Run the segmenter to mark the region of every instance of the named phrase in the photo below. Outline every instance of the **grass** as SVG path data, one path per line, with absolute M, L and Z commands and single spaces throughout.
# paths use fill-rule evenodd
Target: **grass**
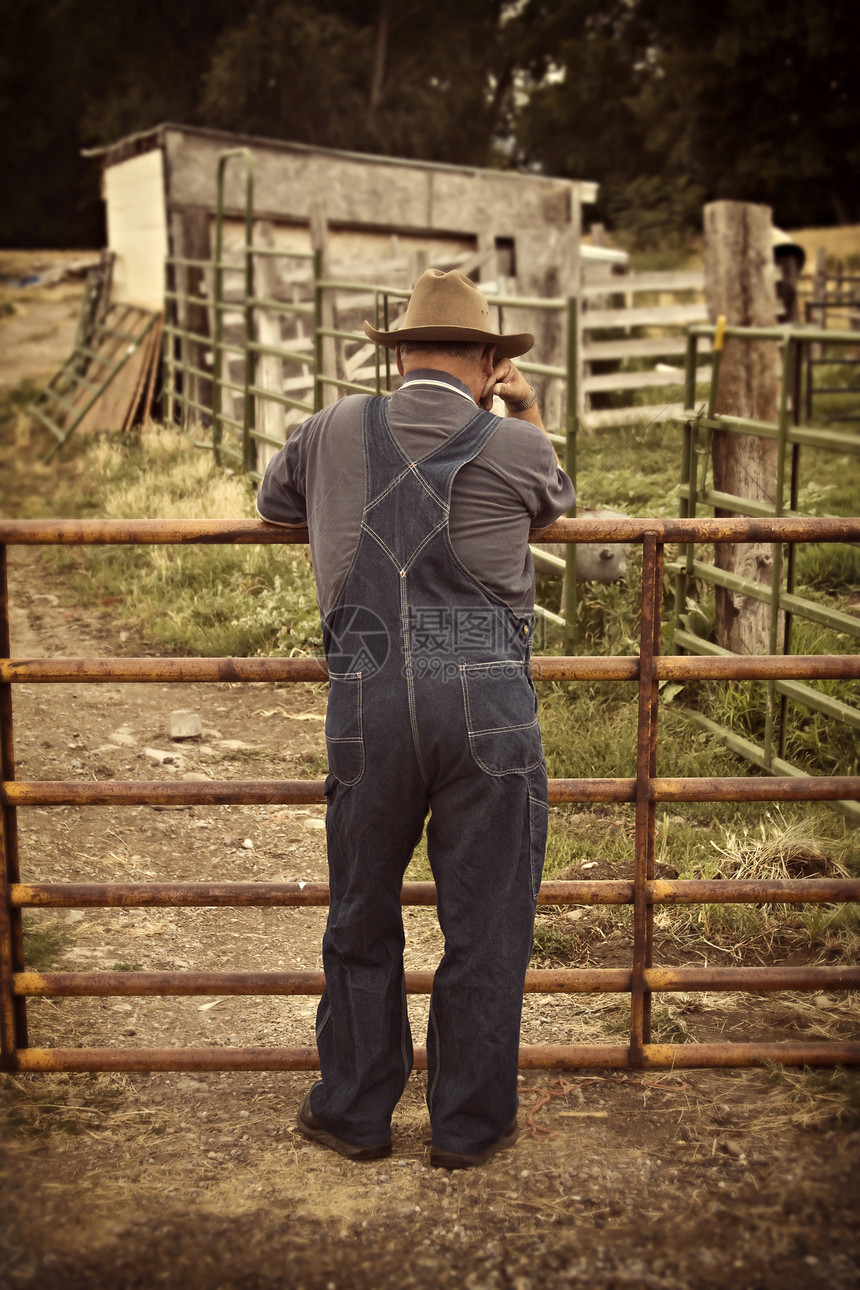
M 68 928 L 57 922 L 38 922 L 31 917 L 25 916 L 23 920 L 25 965 L 31 970 L 41 972 L 55 966 L 58 960 L 71 945 L 74 939 Z
M 835 1127 L 848 1132 L 855 1131 L 860 1125 L 860 1072 L 842 1067 L 819 1071 L 773 1066 L 769 1069 L 769 1077 L 774 1090 L 785 1098 L 791 1123 L 802 1128 L 822 1131 Z
M 152 1112 L 140 1109 L 129 1112 L 125 1110 L 129 1091 L 129 1077 L 125 1074 L 98 1074 L 94 1073 L 71 1075 L 63 1073 L 41 1072 L 36 1076 L 6 1076 L 5 1085 L 4 1128 L 8 1137 L 42 1138 L 58 1132 L 73 1136 L 92 1135 L 95 1129 L 105 1130 L 107 1125 L 122 1122 L 127 1126 L 147 1125 Z
M 69 601 L 109 606 L 114 621 L 163 653 L 215 656 L 288 655 L 318 651 L 321 641 L 312 572 L 305 547 L 203 545 L 187 548 L 163 546 L 46 549 L 45 555 L 61 573 Z M 133 518 L 254 518 L 253 488 L 245 478 L 215 466 L 208 454 L 192 451 L 183 436 L 153 425 L 144 434 L 130 437 L 104 435 L 71 443 L 64 453 L 64 467 L 47 499 L 36 489 L 25 503 L 19 494 L 26 481 L 6 473 L 0 503 L 5 513 L 46 513 L 68 517 Z M 20 426 L 20 403 L 9 400 L 0 415 L 0 435 L 5 429 L 6 457 L 19 466 L 35 445 L 14 430 Z
M 702 941 L 739 958 L 751 956 L 772 960 L 775 948 L 802 950 L 810 957 L 833 960 L 836 939 L 840 942 L 835 956 L 849 962 L 860 952 L 860 911 L 857 907 L 813 904 L 770 905 L 721 903 L 673 908 L 662 906 L 655 911 L 655 932 L 680 945 Z M 831 829 L 829 837 L 822 825 L 833 816 L 813 819 L 773 808 L 754 824 L 725 828 L 723 842 L 709 837 L 706 847 L 680 854 L 677 845 L 670 851 L 665 837 L 659 854 L 677 856 L 679 877 L 696 879 L 750 879 L 762 881 L 801 878 L 856 876 L 860 871 L 860 857 L 847 833 Z M 838 919 L 840 936 L 835 935 L 832 920 Z
M 219 655 L 291 654 L 321 649 L 311 566 L 303 547 L 67 548 L 46 555 L 62 572 L 69 602 L 109 606 L 112 618 L 155 652 Z M 184 438 L 153 424 L 134 436 L 101 436 L 71 442 L 62 453 L 62 471 L 46 470 L 38 463 L 45 439 L 28 427 L 22 413 L 27 391 L 17 390 L 0 401 L 0 449 L 10 469 L 0 472 L 0 506 L 6 513 L 127 518 L 152 515 L 177 518 L 254 516 L 253 493 L 248 482 L 190 447 Z M 784 858 L 793 830 L 804 829 L 810 849 L 860 874 L 860 838 L 823 805 L 794 803 L 769 816 L 755 803 L 677 804 L 658 812 L 658 861 L 664 870 L 686 878 L 735 872 L 763 829 Z M 541 686 L 541 721 L 550 776 L 569 778 L 632 777 L 635 768 L 636 688 L 627 683 L 557 683 Z M 854 910 L 833 906 L 781 909 L 721 905 L 659 910 L 656 923 L 663 939 L 687 950 L 694 944 L 761 957 L 775 946 L 794 945 L 813 957 L 836 960 L 856 950 L 858 928 Z M 604 505 L 642 515 L 676 515 L 680 428 L 655 424 L 640 432 L 622 429 L 583 434 L 579 450 L 580 498 L 585 505 Z M 766 717 L 765 686 L 743 685 L 665 687 L 661 697 L 658 774 L 681 777 L 744 775 L 749 766 L 689 721 L 684 711 L 691 706 L 751 738 L 761 739 Z M 632 807 L 583 804 L 552 808 L 545 875 L 631 877 L 633 864 Z M 633 655 L 637 652 L 641 553 L 633 548 L 627 582 L 581 587 L 577 617 L 581 653 Z M 587 961 L 591 946 L 629 928 L 629 909 L 606 907 L 587 910 L 579 921 L 542 909 L 536 934 L 536 961 Z M 856 769 L 856 740 L 822 716 L 793 706 L 786 756 L 804 768 L 821 773 Z M 844 605 L 858 590 L 858 553 L 851 547 L 821 546 L 800 550 L 797 581 L 825 603 Z M 857 514 L 858 489 L 844 459 L 804 448 L 804 500 L 809 510 Z M 799 653 L 855 651 L 853 640 L 795 619 L 795 647 Z M 423 839 L 406 873 L 409 880 L 428 880 L 431 875 Z M 705 595 L 688 608 L 698 630 L 707 633 L 713 605 Z M 542 578 L 539 599 L 558 602 L 559 582 Z M 549 628 L 540 650 L 561 652 L 561 635 Z M 843 684 L 820 681 L 818 688 L 852 703 Z M 302 768 L 313 778 L 326 769 L 321 761 Z M 666 620 L 671 616 L 672 585 L 666 579 Z
M 552 966 L 558 963 L 567 963 L 574 957 L 577 946 L 577 938 L 571 933 L 565 930 L 558 919 L 540 915 L 535 921 L 534 938 L 532 957 L 533 962 L 542 966 Z

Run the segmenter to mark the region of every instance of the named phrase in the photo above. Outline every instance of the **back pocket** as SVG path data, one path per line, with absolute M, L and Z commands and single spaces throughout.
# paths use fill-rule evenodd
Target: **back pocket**
M 326 716 L 325 729 L 329 768 L 330 773 L 342 784 L 349 786 L 357 784 L 364 773 L 365 762 L 362 723 L 362 679 L 360 673 L 330 673 L 330 686 Z
M 461 665 L 460 672 L 467 728 L 472 755 L 477 764 L 489 774 L 498 775 L 532 770 L 544 763 L 539 725 L 535 713 L 535 696 L 523 664 L 512 661 L 496 661 L 491 663 Z

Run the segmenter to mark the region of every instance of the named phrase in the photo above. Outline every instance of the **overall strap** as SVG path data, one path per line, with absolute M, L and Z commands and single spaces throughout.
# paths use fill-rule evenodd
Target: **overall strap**
M 447 506 L 452 482 L 459 469 L 477 456 L 498 428 L 500 417 L 476 407 L 474 414 L 462 428 L 419 457 L 412 459 L 392 432 L 388 416 L 388 399 L 384 397 L 368 399 L 363 414 L 363 438 L 365 461 L 365 505 L 370 506 L 388 489 L 409 473 L 415 472 L 424 482 L 428 491 L 441 504 Z

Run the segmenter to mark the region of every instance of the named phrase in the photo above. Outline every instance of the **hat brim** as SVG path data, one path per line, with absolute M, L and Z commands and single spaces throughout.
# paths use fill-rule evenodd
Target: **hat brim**
M 363 327 L 365 333 L 373 342 L 393 349 L 397 344 L 407 341 L 448 343 L 453 342 L 494 344 L 499 357 L 513 358 L 526 354 L 534 345 L 535 339 L 532 333 L 521 333 L 502 336 L 489 332 L 466 327 L 438 325 L 403 328 L 387 331 L 378 330 L 365 320 Z

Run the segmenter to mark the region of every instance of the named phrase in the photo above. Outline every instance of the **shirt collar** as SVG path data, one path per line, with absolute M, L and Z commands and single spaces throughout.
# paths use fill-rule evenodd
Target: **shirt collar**
M 405 376 L 401 386 L 401 390 L 411 385 L 429 386 L 446 389 L 466 399 L 475 407 L 475 400 L 469 388 L 459 379 L 447 372 L 434 369 L 414 369 Z

